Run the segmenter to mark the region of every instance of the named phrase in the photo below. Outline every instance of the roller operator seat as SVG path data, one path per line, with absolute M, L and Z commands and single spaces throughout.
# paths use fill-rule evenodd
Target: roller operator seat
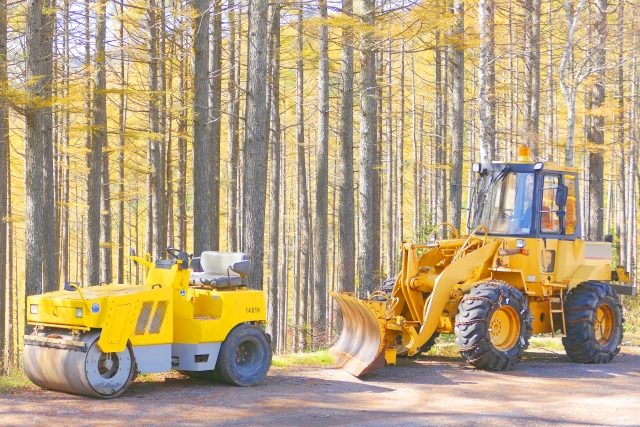
M 218 288 L 226 288 L 244 286 L 250 267 L 250 262 L 244 253 L 236 252 L 227 252 L 203 251 L 199 260 L 201 272 L 192 271 L 190 279 L 190 285 Z

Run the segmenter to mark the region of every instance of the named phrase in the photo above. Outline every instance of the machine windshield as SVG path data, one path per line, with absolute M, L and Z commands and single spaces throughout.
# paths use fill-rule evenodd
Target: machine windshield
M 531 232 L 534 174 L 509 171 L 505 169 L 496 175 L 479 193 L 475 218 L 475 226 L 484 225 L 488 228 L 489 233 L 496 234 L 519 235 L 525 235 Z

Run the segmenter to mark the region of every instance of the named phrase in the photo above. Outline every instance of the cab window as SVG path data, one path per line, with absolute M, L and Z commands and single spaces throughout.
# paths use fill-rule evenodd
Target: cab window
M 564 185 L 567 186 L 568 192 L 567 201 L 565 209 L 566 214 L 565 217 L 565 234 L 569 235 L 574 234 L 578 223 L 577 206 L 577 192 L 576 177 L 572 175 L 564 175 Z
M 543 180 L 542 193 L 542 202 L 540 216 L 540 229 L 541 233 L 556 234 L 560 233 L 561 229 L 560 217 L 556 213 L 560 210 L 556 204 L 556 197 L 557 189 L 560 183 L 560 175 L 545 175 Z

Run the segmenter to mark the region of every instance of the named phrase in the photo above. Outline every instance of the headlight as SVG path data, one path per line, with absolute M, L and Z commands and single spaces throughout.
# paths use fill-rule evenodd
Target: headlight
M 522 239 L 517 239 L 516 242 L 516 247 L 519 248 L 524 248 L 526 245 L 526 241 Z
M 31 304 L 30 307 L 30 314 L 38 314 L 38 305 L 36 304 Z
M 81 308 L 76 308 L 76 318 L 83 318 L 83 309 Z

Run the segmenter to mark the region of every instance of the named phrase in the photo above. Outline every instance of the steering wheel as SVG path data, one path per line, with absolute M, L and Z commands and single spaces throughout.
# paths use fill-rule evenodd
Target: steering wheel
M 484 237 L 482 240 L 482 246 L 486 245 L 486 241 L 488 234 L 488 229 L 485 225 L 480 225 L 473 230 L 469 235 L 453 259 L 452 263 L 461 258 L 463 253 L 473 244 L 476 243 L 471 241 L 474 236 L 480 229 L 484 229 L 485 232 Z M 475 238 L 475 240 L 480 240 L 480 238 Z
M 166 250 L 167 254 L 173 258 L 174 259 L 179 259 L 180 250 L 172 247 L 167 247 Z
M 444 228 L 449 227 L 452 229 L 452 236 L 453 238 L 457 238 L 459 234 L 459 233 L 456 227 L 452 224 L 448 222 L 443 222 L 439 224 L 433 229 L 428 237 L 427 242 L 434 241 L 438 238 L 436 233 L 440 227 Z

